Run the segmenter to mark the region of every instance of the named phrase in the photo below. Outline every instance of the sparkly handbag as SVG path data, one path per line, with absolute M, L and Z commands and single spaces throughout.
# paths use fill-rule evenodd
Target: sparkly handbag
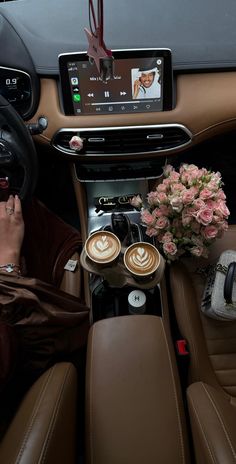
M 226 250 L 221 255 L 216 265 L 209 271 L 201 303 L 201 311 L 207 316 L 219 320 L 225 321 L 236 320 L 236 284 L 235 280 L 236 272 L 236 251 L 232 250 Z

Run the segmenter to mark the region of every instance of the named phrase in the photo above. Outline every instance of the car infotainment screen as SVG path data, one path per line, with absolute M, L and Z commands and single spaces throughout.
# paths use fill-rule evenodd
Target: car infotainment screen
M 150 49 L 146 50 L 124 50 L 112 52 L 114 59 L 114 78 L 105 82 L 103 82 L 99 75 L 95 64 L 91 64 L 86 53 L 63 54 L 59 56 L 59 62 L 62 92 L 65 114 L 70 115 L 82 115 L 131 113 L 164 111 L 172 109 L 172 76 L 171 51 L 167 49 Z

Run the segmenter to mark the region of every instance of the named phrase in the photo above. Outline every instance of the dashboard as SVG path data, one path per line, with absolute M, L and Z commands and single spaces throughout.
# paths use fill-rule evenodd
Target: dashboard
M 95 142 L 105 138 L 107 143 L 116 131 L 134 139 L 144 132 L 149 141 L 148 156 L 154 156 L 165 151 L 178 151 L 236 127 L 236 94 L 235 90 L 236 72 L 235 29 L 233 19 L 236 12 L 235 1 L 229 0 L 223 5 L 214 5 L 214 22 L 211 21 L 212 9 L 201 0 L 193 7 L 186 1 L 167 0 L 163 3 L 149 0 L 132 2 L 110 0 L 105 3 L 105 37 L 108 46 L 114 50 L 115 66 L 115 79 L 107 84 L 100 81 L 94 66 L 90 64 L 85 51 L 87 47 L 84 26 L 88 26 L 88 9 L 83 0 L 40 0 L 23 0 L 0 4 L 0 93 L 10 101 L 26 122 L 35 123 L 42 115 L 48 119 L 48 126 L 42 134 L 36 137 L 36 141 L 53 147 L 68 156 L 79 155 L 70 151 L 67 140 L 74 134 L 80 134 Z M 132 155 L 143 156 L 144 150 L 141 142 L 140 148 L 124 149 L 100 148 L 100 156 L 125 154 L 130 159 Z M 93 159 L 96 155 L 92 145 L 87 144 L 85 153 Z M 149 87 L 151 78 L 155 84 Z M 146 85 L 140 81 L 146 78 Z M 170 136 L 175 141 L 170 144 Z M 218 33 L 220 27 L 222 34 Z

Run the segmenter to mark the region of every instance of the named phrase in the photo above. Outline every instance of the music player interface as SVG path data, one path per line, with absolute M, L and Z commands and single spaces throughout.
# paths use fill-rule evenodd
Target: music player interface
M 75 114 L 99 114 L 119 113 L 163 111 L 163 84 L 162 80 L 163 72 L 163 58 L 154 57 L 156 58 L 139 58 L 115 59 L 115 66 L 114 79 L 104 83 L 99 76 L 95 64 L 91 65 L 89 61 L 84 61 L 68 62 L 67 67 L 69 76 L 71 95 Z

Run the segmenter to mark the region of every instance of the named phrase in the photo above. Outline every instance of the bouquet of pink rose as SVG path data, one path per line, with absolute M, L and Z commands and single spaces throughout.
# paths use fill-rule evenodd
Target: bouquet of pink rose
M 151 191 L 147 197 L 147 206 L 145 207 L 141 198 L 139 195 L 132 198 L 131 203 L 135 208 L 141 210 L 141 220 L 143 224 L 147 226 L 146 234 L 151 237 L 155 236 L 157 241 L 157 245 L 167 258 L 169 260 L 175 260 L 187 252 L 198 257 L 208 257 L 208 246 L 217 238 L 221 237 L 228 227 L 227 219 L 230 213 L 226 205 L 226 197 L 222 189 L 222 181 L 220 172 L 212 172 L 204 168 L 200 169 L 196 166 L 192 164 L 182 164 L 178 172 L 170 165 L 165 166 L 163 172 L 164 180 L 157 186 L 155 191 Z

